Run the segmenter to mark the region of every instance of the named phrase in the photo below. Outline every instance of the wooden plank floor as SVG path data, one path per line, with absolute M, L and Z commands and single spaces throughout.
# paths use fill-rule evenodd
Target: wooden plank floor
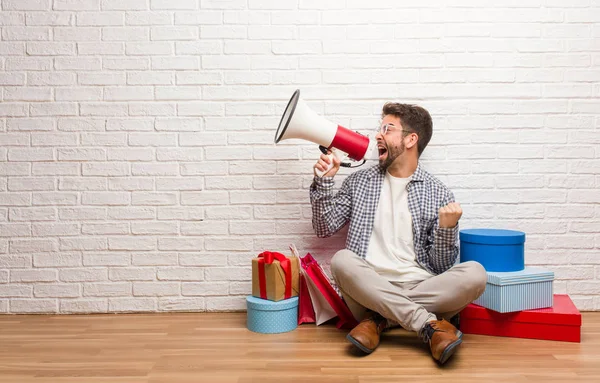
M 360 356 L 345 339 L 345 332 L 330 326 L 303 325 L 293 332 L 272 335 L 254 334 L 245 328 L 245 313 L 182 313 L 178 314 L 154 314 L 63 316 L 0 316 L 0 382 L 13 383 L 33 382 L 40 383 L 82 382 L 105 383 L 289 382 L 352 382 L 369 383 L 411 381 L 420 383 L 435 382 L 577 382 L 600 382 L 600 313 L 583 313 L 582 344 L 574 343 L 465 335 L 463 344 L 455 356 L 443 367 L 439 367 L 432 359 L 426 346 L 411 333 L 397 328 L 385 334 L 381 346 L 370 356 Z

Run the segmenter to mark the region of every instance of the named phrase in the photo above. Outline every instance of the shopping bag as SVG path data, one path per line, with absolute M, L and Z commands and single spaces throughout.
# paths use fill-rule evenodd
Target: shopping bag
M 337 316 L 336 312 L 325 298 L 316 285 L 313 279 L 308 275 L 307 271 L 303 269 L 302 273 L 305 278 L 313 306 L 315 314 L 315 322 L 317 326 L 322 324 L 328 321 Z
M 314 309 L 308 288 L 305 276 L 301 272 L 300 277 L 300 289 L 299 293 L 298 316 L 298 324 L 307 323 L 315 323 L 316 321 L 315 313 Z
M 303 272 L 302 268 L 300 266 L 299 271 L 299 291 L 298 296 L 299 300 L 298 309 L 298 325 L 305 323 L 315 323 L 316 321 L 315 313 L 313 305 L 308 288 L 306 277 Z M 296 247 L 294 244 L 290 244 L 289 247 L 292 253 L 292 257 L 296 258 L 300 265 L 300 257 Z
M 301 258 L 301 268 L 302 272 L 306 277 L 307 284 L 315 311 L 317 326 L 337 316 L 338 318 L 336 325 L 337 328 L 351 329 L 355 327 L 358 323 L 345 303 L 332 285 L 331 281 L 322 268 L 309 252 L 307 255 Z

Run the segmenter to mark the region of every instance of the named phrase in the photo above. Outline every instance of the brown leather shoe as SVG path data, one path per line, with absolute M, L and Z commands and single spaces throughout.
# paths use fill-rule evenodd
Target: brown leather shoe
M 438 326 L 440 330 L 445 331 L 452 333 L 453 333 L 460 339 L 464 338 L 463 337 L 463 333 L 459 330 L 457 329 L 455 325 L 448 321 L 444 320 L 440 321 L 437 321 L 437 326 Z
M 378 346 L 380 341 L 380 335 L 385 328 L 387 323 L 387 320 L 377 313 L 370 313 L 355 327 L 351 331 L 346 338 L 354 345 L 362 351 L 368 354 L 372 353 Z
M 445 363 L 453 354 L 462 342 L 462 333 L 451 324 L 445 320 L 440 321 L 436 320 L 427 323 L 420 332 L 420 334 L 424 341 L 429 343 L 429 344 L 433 358 L 441 364 Z

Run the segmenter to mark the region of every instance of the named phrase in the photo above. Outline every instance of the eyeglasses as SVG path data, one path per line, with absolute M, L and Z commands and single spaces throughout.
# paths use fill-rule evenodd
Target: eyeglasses
M 412 133 L 412 131 L 405 129 L 401 129 L 397 128 L 394 124 L 387 123 L 389 124 L 386 124 L 382 125 L 375 130 L 380 133 L 382 134 L 380 135 L 384 135 L 389 131 L 400 131 L 410 133 Z

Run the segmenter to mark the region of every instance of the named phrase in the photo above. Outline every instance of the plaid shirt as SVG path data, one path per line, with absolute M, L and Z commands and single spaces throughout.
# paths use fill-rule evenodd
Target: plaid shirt
M 318 237 L 323 238 L 333 235 L 348 223 L 350 224 L 345 247 L 365 259 L 368 248 L 379 198 L 385 175 L 385 171 L 377 165 L 353 173 L 345 179 L 339 191 L 334 195 L 334 179 L 330 177 L 315 177 L 310 189 L 313 227 Z M 458 224 L 453 228 L 440 228 L 438 224 L 438 209 L 454 201 L 454 195 L 442 182 L 425 171 L 419 164 L 408 185 L 408 206 L 412 217 L 414 242 L 416 261 L 426 270 L 435 275 L 441 274 L 454 265 L 458 256 Z

